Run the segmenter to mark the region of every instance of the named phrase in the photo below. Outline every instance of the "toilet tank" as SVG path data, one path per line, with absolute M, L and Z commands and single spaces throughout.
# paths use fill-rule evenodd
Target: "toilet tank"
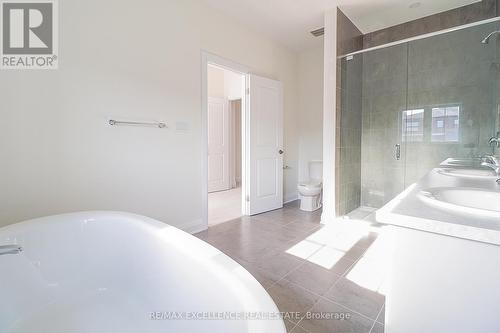
M 313 160 L 309 162 L 309 179 L 312 180 L 316 180 L 320 181 L 322 180 L 323 170 L 323 162 L 320 160 Z

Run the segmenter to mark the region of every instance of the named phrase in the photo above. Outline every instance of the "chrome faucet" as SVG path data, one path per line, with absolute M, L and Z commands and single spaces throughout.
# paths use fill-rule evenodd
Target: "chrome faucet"
M 488 142 L 491 147 L 494 143 L 497 148 L 500 146 L 500 138 L 496 137 L 491 137 Z
M 484 155 L 480 157 L 482 162 L 485 163 L 494 164 L 498 165 L 497 159 L 492 155 Z
M 1 245 L 0 248 L 0 255 L 14 254 L 18 254 L 23 251 L 23 248 L 21 246 L 17 245 Z
M 482 162 L 481 165 L 482 166 L 488 167 L 495 171 L 498 177 L 499 175 L 500 177 L 500 166 L 498 164 L 487 162 Z
M 491 155 L 485 155 L 481 158 L 482 160 L 481 166 L 489 167 L 490 168 L 496 172 L 497 177 L 500 177 L 500 164 L 498 162 L 497 158 Z M 500 184 L 500 178 L 497 181 L 498 184 Z

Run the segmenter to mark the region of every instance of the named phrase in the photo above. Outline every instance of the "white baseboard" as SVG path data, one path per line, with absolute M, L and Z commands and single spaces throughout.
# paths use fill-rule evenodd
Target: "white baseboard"
M 284 204 L 294 201 L 298 199 L 298 193 L 296 192 L 291 193 L 285 194 L 284 198 Z
M 196 220 L 183 226 L 182 227 L 181 229 L 186 232 L 192 234 L 194 234 L 205 230 L 208 229 L 208 226 L 203 223 L 202 222 L 201 218 L 200 220 Z

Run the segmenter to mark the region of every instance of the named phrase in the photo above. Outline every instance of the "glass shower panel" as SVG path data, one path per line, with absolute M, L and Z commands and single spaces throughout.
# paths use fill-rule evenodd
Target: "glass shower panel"
M 337 194 L 339 198 L 337 209 L 339 215 L 346 214 L 361 206 L 379 208 L 403 190 L 405 181 L 405 140 L 411 140 L 416 133 L 406 133 L 404 137 L 401 136 L 403 119 L 414 116 L 416 112 L 409 112 L 406 105 L 407 83 L 407 45 L 404 44 L 352 56 L 341 60 L 340 66 L 341 88 L 338 96 L 340 100 L 337 122 L 337 154 L 338 158 L 337 173 Z
M 361 205 L 369 207 L 378 208 L 382 206 L 404 190 L 405 178 L 405 171 L 406 145 L 408 141 L 416 140 L 419 132 L 418 115 L 419 110 L 408 110 L 406 101 L 407 89 L 407 43 L 368 52 L 363 54 L 362 117 L 361 183 Z M 408 129 L 401 135 L 403 122 L 415 117 L 414 127 Z
M 361 195 L 360 191 L 361 187 L 361 137 L 362 115 L 362 56 L 355 56 L 349 59 L 343 58 L 340 62 L 340 71 L 341 83 L 339 111 L 337 114 L 337 155 L 338 159 L 337 172 L 337 194 L 338 198 L 337 215 L 343 215 L 348 213 L 360 206 Z
M 489 138 L 500 136 L 500 34 L 494 34 L 486 43 L 482 42 L 491 32 L 500 30 L 500 22 L 493 22 L 367 52 L 341 59 L 340 65 L 341 88 L 338 95 L 340 101 L 337 122 L 337 193 L 339 214 L 345 214 L 361 206 L 380 208 L 407 187 L 416 182 L 432 169 L 448 158 L 462 158 L 477 157 L 487 154 L 500 154 L 498 146 L 489 144 Z
M 489 33 L 498 29 L 498 23 L 490 23 L 410 42 L 408 48 L 408 114 L 403 114 L 403 125 L 402 138 L 406 144 L 406 172 L 405 187 L 417 181 L 428 172 L 450 157 L 475 157 L 493 152 L 487 141 L 495 134 L 497 105 L 497 90 L 498 66 L 496 38 L 492 38 L 489 44 L 482 44 L 481 40 Z

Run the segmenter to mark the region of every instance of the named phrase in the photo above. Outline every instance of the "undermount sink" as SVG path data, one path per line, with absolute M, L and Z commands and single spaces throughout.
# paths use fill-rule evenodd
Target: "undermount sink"
M 497 178 L 495 171 L 490 169 L 474 169 L 468 168 L 458 169 L 448 168 L 444 169 L 445 168 L 437 170 L 437 172 L 444 175 L 449 176 L 461 177 L 466 178 L 493 178 L 491 179 Z
M 420 191 L 418 195 L 419 199 L 426 203 L 435 207 L 436 208 L 459 213 L 471 214 L 477 216 L 500 218 L 500 192 L 476 188 L 461 188 L 443 187 L 441 188 L 431 188 Z

